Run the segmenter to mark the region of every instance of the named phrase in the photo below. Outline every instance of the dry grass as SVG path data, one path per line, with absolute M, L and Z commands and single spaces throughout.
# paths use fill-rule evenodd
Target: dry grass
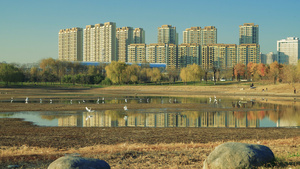
M 20 147 L 1 147 L 0 154 L 1 152 L 1 163 L 0 167 L 4 167 L 9 164 L 17 164 L 21 165 L 25 168 L 46 168 L 52 161 L 61 156 L 68 154 L 78 154 L 83 157 L 96 158 L 104 160 L 108 162 L 112 168 L 202 168 L 205 159 L 214 148 L 225 142 L 212 142 L 208 143 L 190 143 L 186 144 L 182 143 L 166 144 L 162 143 L 154 144 L 140 144 L 138 143 L 134 144 L 122 143 L 114 145 L 97 145 L 75 149 L 73 148 L 67 149 L 45 148 L 31 147 L 24 145 Z M 277 160 L 274 164 L 264 167 L 269 168 L 300 168 L 300 163 L 299 159 L 300 153 L 299 147 L 300 137 L 294 137 L 296 138 L 271 140 L 242 140 L 238 142 L 257 144 L 261 144 L 270 147 L 274 153 Z
M 72 154 L 77 153 L 84 157 L 97 158 L 107 161 L 112 168 L 184 168 L 202 168 L 204 160 L 215 147 L 225 142 L 231 141 L 266 145 L 274 152 L 276 159 L 275 163 L 265 168 L 300 168 L 300 138 L 299 129 L 197 129 L 193 128 L 173 129 L 139 129 L 125 130 L 121 128 L 117 130 L 109 129 L 100 132 L 94 128 L 43 128 L 33 127 L 31 124 L 18 121 L 12 126 L 1 121 L 0 126 L 0 168 L 5 168 L 9 165 L 15 164 L 22 166 L 19 168 L 38 168 L 45 169 L 52 162 L 56 159 L 67 154 Z M 294 96 L 292 85 L 285 84 L 273 85 L 265 85 L 257 86 L 257 90 L 252 90 L 241 84 L 237 85 L 204 87 L 206 86 L 117 86 L 99 89 L 73 90 L 29 89 L 1 89 L 0 99 L 20 98 L 24 99 L 25 97 L 36 98 L 68 97 L 67 95 L 74 95 L 74 97 L 88 97 L 100 94 L 125 95 L 150 96 L 162 96 L 195 97 L 202 95 L 245 96 L 257 96 L 279 97 L 290 100 L 296 97 L 300 97 L 298 93 Z M 82 107 L 71 105 L 63 105 L 54 104 L 41 107 L 37 104 L 28 106 L 23 104 L 13 104 L 1 103 L 0 105 L 3 111 L 37 110 L 47 110 L 82 109 Z M 268 92 L 261 93 L 262 88 L 268 88 Z M 99 107 L 99 109 L 110 109 L 113 107 Z M 300 90 L 300 84 L 296 84 L 296 88 Z M 280 100 L 279 104 L 287 104 Z M 245 90 L 238 90 L 241 88 L 245 88 Z M 118 109 L 123 107 L 119 105 Z M 184 106 L 192 106 L 188 104 Z M 134 133 L 135 138 L 132 137 Z

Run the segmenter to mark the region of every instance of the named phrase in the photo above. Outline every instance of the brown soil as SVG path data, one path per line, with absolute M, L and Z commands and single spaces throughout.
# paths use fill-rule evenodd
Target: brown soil
M 0 119 L 0 168 L 4 168 L 11 164 L 17 164 L 25 168 L 46 168 L 55 159 L 67 153 L 79 153 L 85 157 L 99 158 L 108 162 L 112 168 L 202 168 L 203 162 L 209 153 L 218 145 L 224 142 L 231 141 L 245 142 L 263 144 L 269 146 L 272 150 L 277 158 L 276 164 L 272 164 L 271 167 L 280 168 L 296 168 L 300 167 L 300 163 L 299 159 L 300 155 L 300 130 L 295 128 L 129 128 L 84 128 L 62 127 L 39 127 L 23 121 L 19 119 Z M 10 100 L 11 96 L 15 99 L 36 98 L 54 98 L 70 97 L 87 98 L 105 94 L 120 96 L 124 95 L 141 96 L 179 96 L 196 97 L 202 95 L 207 95 L 269 97 L 276 101 L 280 100 L 280 104 L 287 104 L 292 100 L 299 95 L 292 92 L 289 85 L 276 85 L 260 86 L 255 90 L 244 87 L 244 90 L 240 90 L 243 86 L 235 85 L 233 86 L 214 86 L 210 87 L 186 86 L 119 86 L 104 88 L 82 89 L 65 90 L 61 89 L 8 89 L 4 88 L 0 89 L 0 100 Z M 0 103 L 1 111 L 44 110 L 83 110 L 83 105 L 48 104 Z M 94 109 L 100 110 L 109 109 L 121 109 L 124 105 L 106 104 L 101 104 L 97 105 L 93 104 Z M 130 104 L 131 108 L 147 108 L 148 104 Z M 185 104 L 180 106 L 199 108 L 197 104 Z M 268 87 L 268 92 L 261 92 L 259 88 L 265 88 Z M 173 107 L 179 106 L 175 104 L 164 105 L 164 106 Z M 151 104 L 151 107 L 160 107 L 160 104 Z

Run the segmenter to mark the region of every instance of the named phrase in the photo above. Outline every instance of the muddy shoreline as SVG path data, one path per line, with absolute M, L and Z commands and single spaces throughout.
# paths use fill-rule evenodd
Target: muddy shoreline
M 0 163 L 0 168 L 5 168 L 11 164 L 17 164 L 25 168 L 46 168 L 51 162 L 67 153 L 78 153 L 85 157 L 104 159 L 114 168 L 202 168 L 203 162 L 209 153 L 219 144 L 230 141 L 262 144 L 270 147 L 277 157 L 284 159 L 274 168 L 298 168 L 300 164 L 297 154 L 300 150 L 300 130 L 296 128 L 179 128 L 168 128 L 120 127 L 116 128 L 112 127 L 40 127 L 19 119 L 1 118 L 0 123 Z M 91 98 L 95 99 L 99 96 L 106 95 L 122 97 L 127 96 L 155 96 L 188 97 L 217 96 L 254 98 L 267 97 L 270 102 L 289 105 L 299 105 L 300 101 L 296 101 L 300 95 L 291 93 L 289 89 L 281 85 L 273 87 L 269 85 L 268 92 L 261 93 L 259 86 L 256 92 L 245 88 L 241 90 L 241 86 L 194 87 L 188 86 L 115 86 L 104 88 L 55 89 L 46 88 L 40 89 L 30 88 L 22 89 L 0 88 L 0 107 L 2 112 L 36 111 L 84 110 L 87 105 L 96 110 L 105 110 L 122 109 L 123 104 L 55 104 L 46 103 L 49 99 L 70 98 L 81 100 Z M 171 108 L 210 109 L 202 105 L 185 103 L 187 104 L 129 104 L 131 109 L 145 108 Z M 36 100 L 42 97 L 45 103 L 41 104 L 37 103 L 10 103 L 11 96 L 15 99 L 23 100 L 27 97 Z

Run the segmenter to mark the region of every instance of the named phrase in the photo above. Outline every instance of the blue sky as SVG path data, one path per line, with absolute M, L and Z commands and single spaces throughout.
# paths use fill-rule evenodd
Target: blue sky
M 75 27 L 83 27 L 99 23 L 110 22 L 116 22 L 117 27 L 130 26 L 135 28 L 140 27 L 146 31 L 146 44 L 157 43 L 157 28 L 164 24 L 168 24 L 176 27 L 179 34 L 179 43 L 182 43 L 182 32 L 187 28 L 194 26 L 216 26 L 218 35 L 218 43 L 234 44 L 238 44 L 239 26 L 245 23 L 254 23 L 259 25 L 259 40 L 261 47 L 261 52 L 265 53 L 272 52 L 276 53 L 276 41 L 291 36 L 300 37 L 300 16 L 299 12 L 300 0 L 294 0 L 216 0 L 150 0 L 146 1 L 142 0 L 88 0 L 84 1 L 74 0 L 66 0 L 62 1 L 56 0 L 11 0 L 7 1 L 1 0 L 0 5 L 0 62 L 5 61 L 9 63 L 36 63 L 42 59 L 51 57 L 57 60 L 58 56 L 58 33 L 60 29 Z

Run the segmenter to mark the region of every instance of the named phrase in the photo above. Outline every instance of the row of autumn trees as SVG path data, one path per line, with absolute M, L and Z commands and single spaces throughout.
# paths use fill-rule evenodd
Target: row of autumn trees
M 75 62 L 67 62 L 54 59 L 50 58 L 48 59 L 44 59 L 40 62 L 38 66 L 29 69 L 24 66 L 20 66 L 12 64 L 0 63 L 0 78 L 7 86 L 9 83 L 24 82 L 32 82 L 37 83 L 41 82 L 48 83 L 61 83 L 84 84 L 102 84 L 106 85 L 115 84 L 131 84 L 152 82 L 157 83 L 162 81 L 166 81 L 175 79 L 173 73 L 171 73 L 167 76 L 162 76 L 161 70 L 158 68 L 150 68 L 148 64 L 143 64 L 143 66 L 134 65 L 128 65 L 123 62 L 116 62 L 114 61 L 110 64 L 96 65 L 98 66 L 85 65 Z
M 241 76 L 246 79 L 254 81 L 263 81 L 261 80 L 273 82 L 275 84 L 276 82 L 291 83 L 296 83 L 300 82 L 300 63 L 299 61 L 297 65 L 288 65 L 280 64 L 276 61 L 269 65 L 261 64 L 263 63 L 258 64 L 250 62 L 247 66 L 246 66 L 242 64 L 237 64 L 234 68 L 234 74 L 237 78 L 239 80 Z
M 173 82 L 180 80 L 183 82 L 193 82 L 211 79 L 216 81 L 220 79 L 235 80 L 245 79 L 255 81 L 261 81 L 280 82 L 291 83 L 300 82 L 300 63 L 297 65 L 286 65 L 278 64 L 276 61 L 269 65 L 262 64 L 258 64 L 250 62 L 248 65 L 238 64 L 233 68 L 222 70 L 215 68 L 208 70 L 203 70 L 199 65 L 193 64 L 181 69 L 180 71 L 166 70 L 162 72 L 160 68 L 150 68 L 148 64 L 143 64 L 139 66 L 135 64 L 131 65 L 128 65 L 123 62 L 111 62 L 111 64 L 94 66 L 89 66 L 74 62 L 67 62 L 48 58 L 41 61 L 38 66 L 28 69 L 23 66 L 19 66 L 11 64 L 1 63 L 0 66 L 0 78 L 7 86 L 9 83 L 24 82 L 32 82 L 37 83 L 41 82 L 48 83 L 54 83 L 89 84 L 101 84 L 105 85 L 116 84 L 129 84 L 146 83 L 150 82 L 154 83 L 167 82 Z

